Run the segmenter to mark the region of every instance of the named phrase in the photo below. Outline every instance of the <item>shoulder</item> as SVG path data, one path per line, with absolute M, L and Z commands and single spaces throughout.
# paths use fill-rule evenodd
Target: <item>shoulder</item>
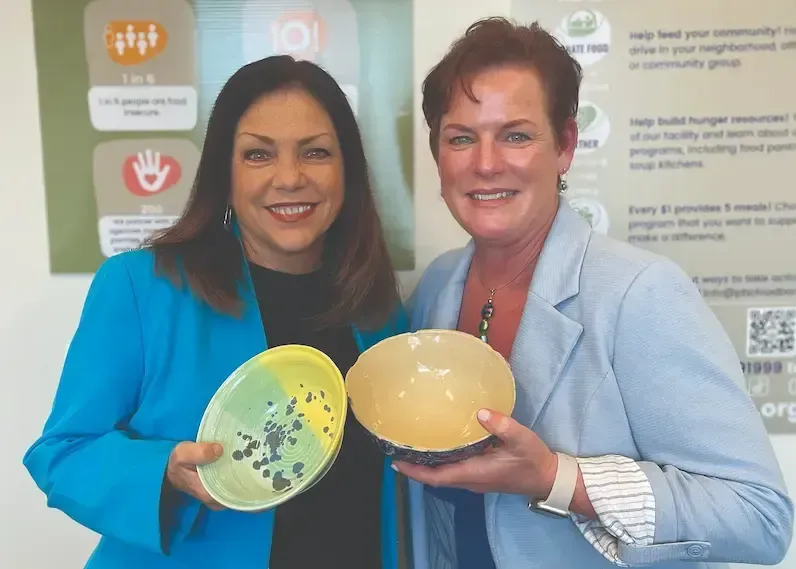
M 136 277 L 146 272 L 143 270 L 144 260 L 139 251 L 129 251 L 114 255 L 105 259 L 99 266 L 93 276 L 89 294 L 107 289 L 120 291 L 124 289 L 131 288 Z
M 661 293 L 685 287 L 697 291 L 690 278 L 678 264 L 666 256 L 642 249 L 622 241 L 601 234 L 593 233 L 586 251 L 581 271 L 581 281 L 582 287 L 593 292 L 617 295 L 624 298 L 631 289 L 635 291 L 642 289 L 655 289 Z
M 661 326 L 666 327 L 665 334 L 685 334 L 685 328 L 713 326 L 713 318 L 696 285 L 683 269 L 670 258 L 600 234 L 592 233 L 584 255 L 579 276 L 578 294 L 559 309 L 588 328 L 610 346 L 619 331 L 636 330 L 639 340 L 650 334 L 660 334 Z
M 149 249 L 137 249 L 117 254 L 104 260 L 98 268 L 95 274 L 88 295 L 108 294 L 117 299 L 124 293 L 131 295 L 138 304 L 148 304 L 153 300 L 165 301 L 189 292 L 187 287 L 178 288 L 176 284 L 166 276 L 157 273 L 154 252 Z
M 465 246 L 448 250 L 438 256 L 432 261 L 424 272 L 424 277 L 427 275 L 438 275 L 447 276 L 454 271 L 460 262 L 469 255 L 469 247 Z
M 424 271 L 418 283 L 406 302 L 406 310 L 408 317 L 409 327 L 413 330 L 425 326 L 426 318 L 430 310 L 436 303 L 436 299 L 445 286 L 470 253 L 467 246 L 446 251 L 433 260 Z
M 586 276 L 597 273 L 602 273 L 611 279 L 633 279 L 651 265 L 656 263 L 668 261 L 666 257 L 599 233 L 593 232 L 586 250 L 582 271 Z
M 95 279 L 108 279 L 116 281 L 126 280 L 133 289 L 140 290 L 147 290 L 157 281 L 165 279 L 156 274 L 155 261 L 155 256 L 153 251 L 149 249 L 137 249 L 120 253 L 108 258 L 101 264 L 96 273 Z
M 413 293 L 413 296 L 421 297 L 432 294 L 441 289 L 460 264 L 469 254 L 468 246 L 449 250 L 441 254 L 431 261 L 423 273 Z
M 717 319 L 703 298 L 697 286 L 692 279 L 676 262 L 665 256 L 641 249 L 626 243 L 600 235 L 594 235 L 584 260 L 581 276 L 581 306 L 592 306 L 589 311 L 603 315 L 605 327 L 615 332 L 632 330 L 638 340 L 651 333 L 657 334 L 660 341 L 666 336 L 686 336 L 690 334 L 703 334 L 710 330 L 715 334 L 722 334 Z
M 119 279 L 124 278 L 135 280 L 139 280 L 143 278 L 154 277 L 154 253 L 147 249 L 138 249 L 120 253 L 107 258 L 102 262 L 96 272 L 95 278 L 101 277 L 104 278 Z

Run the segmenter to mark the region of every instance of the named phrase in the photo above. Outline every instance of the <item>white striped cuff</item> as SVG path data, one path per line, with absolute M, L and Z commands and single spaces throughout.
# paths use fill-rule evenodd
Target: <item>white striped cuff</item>
M 573 514 L 572 519 L 589 543 L 607 559 L 618 566 L 628 567 L 618 556 L 619 543 L 638 546 L 653 545 L 655 530 L 655 499 L 651 485 L 645 474 L 633 459 L 616 455 L 606 455 L 598 457 L 577 459 L 581 470 L 587 494 L 598 517 L 596 520 L 588 520 Z

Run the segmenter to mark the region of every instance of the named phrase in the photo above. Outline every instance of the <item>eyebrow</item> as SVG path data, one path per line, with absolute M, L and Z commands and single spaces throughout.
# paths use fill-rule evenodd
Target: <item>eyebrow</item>
M 528 119 L 516 119 L 501 125 L 501 129 L 511 128 L 523 125 L 528 125 L 535 126 L 535 123 L 534 123 Z M 459 123 L 450 123 L 445 126 L 443 130 L 455 130 L 464 132 L 475 133 L 474 129 Z
M 270 144 L 273 145 L 277 142 L 269 136 L 247 132 L 243 132 L 239 134 L 239 138 L 245 135 L 253 137 L 257 139 L 266 144 Z M 328 132 L 323 132 L 303 138 L 298 140 L 299 145 L 302 146 L 311 142 L 321 137 L 326 136 L 331 136 Z

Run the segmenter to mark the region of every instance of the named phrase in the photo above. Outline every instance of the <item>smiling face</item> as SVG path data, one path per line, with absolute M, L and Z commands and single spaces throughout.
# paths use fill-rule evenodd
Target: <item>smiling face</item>
M 474 102 L 459 88 L 453 92 L 448 112 L 441 119 L 439 139 L 438 165 L 443 197 L 456 220 L 474 239 L 507 244 L 521 241 L 534 233 L 532 229 L 555 216 L 558 204 L 557 177 L 570 167 L 578 132 L 574 121 L 569 121 L 558 141 L 548 119 L 546 94 L 536 72 L 526 67 L 504 66 L 482 71 L 472 81 L 472 91 L 479 103 Z
M 344 173 L 342 152 L 330 117 L 321 105 L 305 91 L 297 88 L 277 91 L 256 101 L 241 118 L 237 128 L 232 160 L 232 178 L 231 205 L 237 217 L 245 249 L 250 259 L 258 264 L 289 272 L 308 272 L 317 267 L 321 259 L 325 234 L 340 212 L 344 198 Z

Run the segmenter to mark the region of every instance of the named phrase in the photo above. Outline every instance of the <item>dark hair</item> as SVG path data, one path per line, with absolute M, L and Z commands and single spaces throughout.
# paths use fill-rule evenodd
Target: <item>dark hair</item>
M 238 285 L 243 275 L 244 257 L 242 248 L 236 236 L 224 228 L 224 218 L 230 194 L 234 138 L 239 120 L 253 103 L 265 95 L 286 88 L 299 87 L 314 97 L 329 115 L 339 140 L 343 158 L 345 193 L 342 208 L 326 235 L 323 265 L 330 274 L 334 295 L 333 308 L 319 319 L 326 325 L 350 320 L 364 327 L 383 325 L 401 299 L 371 188 L 367 163 L 357 122 L 345 95 L 335 80 L 319 66 L 284 55 L 270 57 L 245 65 L 228 80 L 218 96 L 209 119 L 205 140 L 191 194 L 185 211 L 177 222 L 150 242 L 155 254 L 158 273 L 167 275 L 179 286 L 185 277 L 194 294 L 219 311 L 236 314 L 241 310 Z
M 540 27 L 537 22 L 530 25 L 520 25 L 501 17 L 490 17 L 477 21 L 469 26 L 465 33 L 453 43 L 444 57 L 432 68 L 422 84 L 423 99 L 422 106 L 426 121 L 430 129 L 429 142 L 434 158 L 438 155 L 439 130 L 442 117 L 448 110 L 452 93 L 458 83 L 471 100 L 477 102 L 471 84 L 474 75 L 489 68 L 510 64 L 526 65 L 538 73 L 547 98 L 547 114 L 556 137 L 561 138 L 567 120 L 577 116 L 580 84 L 582 73 L 581 66 L 554 37 Z

